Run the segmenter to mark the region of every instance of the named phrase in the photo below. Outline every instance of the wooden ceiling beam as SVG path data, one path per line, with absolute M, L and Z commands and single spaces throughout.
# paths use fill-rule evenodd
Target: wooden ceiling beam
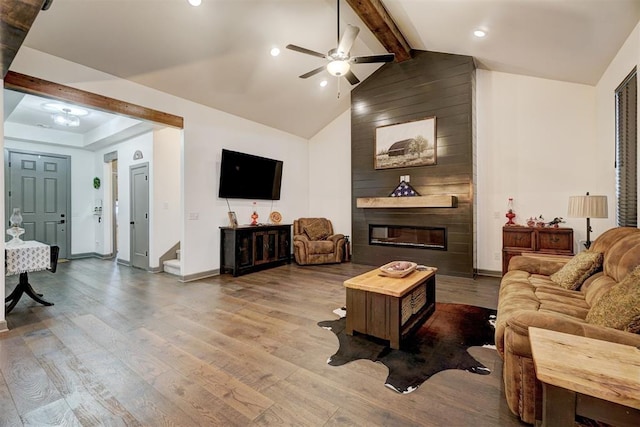
M 40 96 L 100 110 L 114 114 L 118 114 L 182 129 L 185 125 L 182 117 L 100 95 L 26 75 L 10 71 L 4 77 L 4 88 L 33 95 Z
M 16 55 L 33 23 L 46 1 L 47 0 L 0 0 L 0 48 L 2 79 L 5 76 L 12 62 Z
M 402 34 L 380 0 L 346 0 L 346 1 L 372 32 L 385 48 L 389 52 L 395 54 L 395 61 L 402 62 L 411 59 L 411 48 L 407 41 Z

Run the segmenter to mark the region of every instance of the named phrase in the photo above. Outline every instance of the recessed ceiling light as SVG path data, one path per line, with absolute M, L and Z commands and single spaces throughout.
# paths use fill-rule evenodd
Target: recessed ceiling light
M 320 86 L 322 87 L 326 87 L 328 83 L 327 80 L 323 80 L 320 82 Z
M 188 0 L 189 4 L 193 6 L 197 6 L 201 5 L 202 1 L 203 0 Z
M 270 54 L 275 57 L 279 55 L 280 53 L 280 49 L 276 47 L 275 47 L 271 49 Z
M 473 32 L 474 36 L 478 38 L 482 38 L 486 36 L 487 34 L 486 30 L 478 29 Z

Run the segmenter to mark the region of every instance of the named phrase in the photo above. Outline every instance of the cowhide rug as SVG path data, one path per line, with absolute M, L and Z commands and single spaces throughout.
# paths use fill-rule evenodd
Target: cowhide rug
M 460 304 L 437 303 L 435 312 L 415 334 L 404 340 L 400 350 L 391 349 L 386 341 L 355 333 L 351 337 L 344 332 L 346 321 L 345 317 L 335 320 L 318 322 L 318 325 L 335 333 L 339 341 L 338 351 L 328 359 L 328 365 L 339 366 L 358 359 L 367 359 L 384 364 L 390 370 L 385 385 L 401 393 L 410 393 L 433 375 L 443 370 L 458 369 L 482 375 L 490 374 L 490 370 L 470 355 L 466 349 L 475 346 L 485 346 L 494 348 L 494 326 L 496 314 L 495 310 Z

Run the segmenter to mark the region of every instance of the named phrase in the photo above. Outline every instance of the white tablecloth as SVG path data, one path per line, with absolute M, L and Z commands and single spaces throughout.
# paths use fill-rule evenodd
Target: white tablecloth
M 50 246 L 37 241 L 26 241 L 22 245 L 5 245 L 6 255 L 6 275 L 13 275 L 21 273 L 44 270 L 50 268 Z

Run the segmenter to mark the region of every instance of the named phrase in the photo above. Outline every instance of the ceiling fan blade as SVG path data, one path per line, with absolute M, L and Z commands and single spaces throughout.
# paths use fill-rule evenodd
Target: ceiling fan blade
M 320 67 L 301 75 L 298 77 L 305 79 L 319 73 L 325 69 L 327 67 L 325 66 L 320 66 Z
M 286 48 L 297 52 L 314 56 L 322 58 L 326 58 L 326 55 L 321 53 L 317 52 L 301 47 L 291 44 L 287 44 Z
M 344 74 L 344 77 L 348 80 L 351 85 L 355 85 L 359 83 L 360 81 L 350 69 L 348 72 Z
M 368 56 L 363 56 L 353 57 L 349 60 L 354 63 L 373 63 L 390 62 L 394 61 L 395 54 L 391 53 L 391 54 L 374 55 Z
M 340 39 L 339 44 L 336 50 L 344 54 L 344 55 L 348 55 L 355 40 L 360 30 L 357 26 L 347 25 L 345 30 Z

